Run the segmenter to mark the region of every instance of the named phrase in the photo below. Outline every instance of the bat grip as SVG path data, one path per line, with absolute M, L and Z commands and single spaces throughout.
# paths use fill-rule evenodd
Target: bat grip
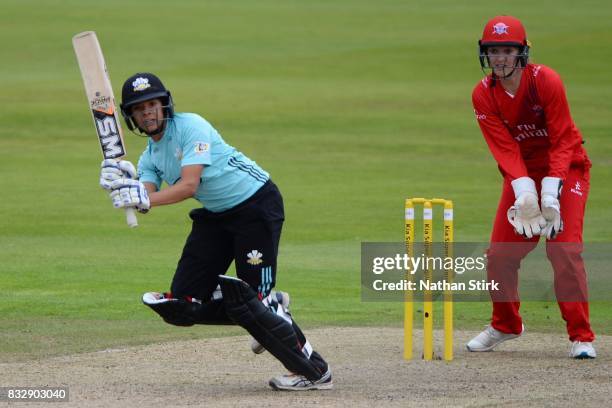
M 125 208 L 126 218 L 127 223 L 130 228 L 133 228 L 138 226 L 138 222 L 135 208 Z

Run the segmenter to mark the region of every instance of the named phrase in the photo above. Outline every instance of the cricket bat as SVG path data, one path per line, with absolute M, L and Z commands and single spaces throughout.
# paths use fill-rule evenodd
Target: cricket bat
M 88 101 L 104 159 L 112 159 L 119 160 L 126 155 L 126 151 L 121 127 L 115 103 L 113 91 L 102 51 L 95 32 L 87 31 L 75 35 L 72 40 L 75 52 L 81 72 Z M 131 228 L 138 225 L 135 208 L 125 208 L 127 223 Z

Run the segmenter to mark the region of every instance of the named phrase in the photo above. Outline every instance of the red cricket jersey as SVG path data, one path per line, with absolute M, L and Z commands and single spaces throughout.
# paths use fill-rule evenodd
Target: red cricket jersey
M 486 77 L 475 86 L 472 97 L 476 118 L 486 141 L 503 175 L 511 180 L 526 176 L 531 177 L 536 173 L 565 179 L 570 166 L 591 166 L 583 146 L 583 140 L 580 132 L 572 120 L 563 84 L 558 74 L 550 68 L 543 65 L 528 64 L 523 71 L 518 89 L 514 97 L 508 94 L 499 81 L 493 81 L 490 75 Z

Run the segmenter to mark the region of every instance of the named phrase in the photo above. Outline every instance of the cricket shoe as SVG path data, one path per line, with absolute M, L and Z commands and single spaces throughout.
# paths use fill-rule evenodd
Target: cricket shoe
M 523 324 L 521 334 L 504 333 L 494 328 L 490 325 L 488 325 L 485 330 L 468 342 L 466 346 L 467 350 L 473 352 L 483 352 L 492 351 L 496 346 L 505 341 L 517 338 L 524 334 L 525 328 Z
M 333 385 L 331 371 L 328 365 L 327 370 L 319 380 L 309 380 L 304 376 L 296 374 L 290 374 L 274 377 L 269 381 L 269 385 L 275 390 L 292 391 L 323 390 L 333 389 Z
M 268 307 L 275 313 L 277 314 L 281 313 L 288 314 L 288 310 L 290 301 L 289 293 L 278 291 L 272 291 L 262 302 Z M 265 349 L 254 337 L 251 341 L 251 349 L 255 354 L 259 354 L 264 353 Z M 279 307 L 281 307 L 283 311 L 279 311 Z
M 571 358 L 578 359 L 592 359 L 596 358 L 596 352 L 591 342 L 573 341 L 569 355 Z

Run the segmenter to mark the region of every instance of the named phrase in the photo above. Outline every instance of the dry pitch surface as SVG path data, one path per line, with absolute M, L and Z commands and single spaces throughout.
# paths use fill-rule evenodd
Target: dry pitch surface
M 335 389 L 328 391 L 312 391 L 299 393 L 277 392 L 268 388 L 267 381 L 270 377 L 284 372 L 284 368 L 267 353 L 257 356 L 250 353 L 248 336 L 168 343 L 14 363 L 0 364 L 2 375 L 0 386 L 69 386 L 70 402 L 52 405 L 67 407 L 200 406 L 230 407 L 243 406 L 341 406 L 360 407 L 383 406 L 479 406 L 607 406 L 612 388 L 612 336 L 599 336 L 596 345 L 600 357 L 595 360 L 572 360 L 567 357 L 569 343 L 562 334 L 526 333 L 525 337 L 503 344 L 498 351 L 487 353 L 467 353 L 462 347 L 475 332 L 456 332 L 456 359 L 452 362 L 403 361 L 401 354 L 403 330 L 395 328 L 325 328 L 308 332 L 311 341 L 330 362 L 334 375 Z M 420 332 L 415 332 L 415 344 L 422 338 Z M 10 405 L 22 407 L 27 404 L 19 403 Z

